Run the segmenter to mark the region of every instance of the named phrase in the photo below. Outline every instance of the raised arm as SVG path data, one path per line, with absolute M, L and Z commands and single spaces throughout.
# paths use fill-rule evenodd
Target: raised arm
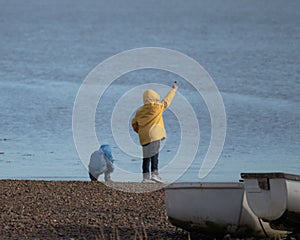
M 161 102 L 164 106 L 165 109 L 169 107 L 172 101 L 175 96 L 176 92 L 178 88 L 176 81 L 173 84 L 172 88 L 168 93 L 162 100 Z

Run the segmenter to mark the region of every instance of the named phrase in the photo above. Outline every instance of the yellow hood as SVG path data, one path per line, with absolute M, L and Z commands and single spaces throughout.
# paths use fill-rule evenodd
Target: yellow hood
M 155 103 L 159 102 L 160 98 L 160 95 L 153 90 L 151 89 L 149 89 L 145 91 L 143 95 L 143 100 L 144 104 L 148 104 Z

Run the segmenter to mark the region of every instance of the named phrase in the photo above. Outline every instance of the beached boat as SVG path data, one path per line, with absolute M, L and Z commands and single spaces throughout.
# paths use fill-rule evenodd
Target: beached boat
M 295 231 L 299 231 L 300 225 L 300 175 L 296 175 L 283 173 L 242 173 L 241 176 L 244 180 L 244 185 L 246 196 L 249 206 L 256 216 L 257 216 L 265 221 L 269 222 L 273 229 L 282 229 L 295 232 Z
M 225 182 L 207 182 L 205 183 L 194 182 L 190 183 L 174 183 L 169 185 L 165 188 L 166 200 L 166 208 L 169 221 L 174 225 L 182 228 L 191 232 L 191 238 L 198 239 L 197 234 L 202 234 L 222 237 L 227 234 L 239 237 L 249 236 L 264 237 L 280 237 L 285 235 L 289 232 L 285 231 L 275 230 L 270 227 L 269 223 L 258 218 L 251 210 L 248 205 L 244 189 L 244 183 L 240 182 L 227 183 Z

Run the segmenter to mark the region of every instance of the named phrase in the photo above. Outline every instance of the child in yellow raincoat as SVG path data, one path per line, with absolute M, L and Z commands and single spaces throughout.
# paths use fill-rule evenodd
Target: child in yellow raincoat
M 166 138 L 166 134 L 164 126 L 163 116 L 163 112 L 169 107 L 176 93 L 178 87 L 175 81 L 172 88 L 164 98 L 160 102 L 160 95 L 154 91 L 150 89 L 146 90 L 143 95 L 143 99 L 144 105 L 136 111 L 135 116 L 132 121 L 132 126 L 134 131 L 138 133 L 140 143 L 143 149 L 143 162 L 142 166 L 143 176 L 143 182 L 149 182 L 152 180 L 158 182 L 163 182 L 158 173 L 158 160 L 160 144 L 160 141 Z M 151 162 L 151 179 L 150 177 L 149 168 Z

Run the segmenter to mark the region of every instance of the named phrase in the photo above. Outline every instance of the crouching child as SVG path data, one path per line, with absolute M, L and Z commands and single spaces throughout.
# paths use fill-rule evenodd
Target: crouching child
M 109 145 L 101 145 L 99 150 L 96 151 L 91 154 L 90 161 L 88 166 L 89 170 L 89 176 L 92 182 L 93 181 L 97 181 L 100 175 L 104 173 L 104 178 L 105 182 L 110 182 L 111 180 L 111 173 L 113 172 L 114 168 L 113 163 L 114 161 L 112 155 L 111 150 Z

